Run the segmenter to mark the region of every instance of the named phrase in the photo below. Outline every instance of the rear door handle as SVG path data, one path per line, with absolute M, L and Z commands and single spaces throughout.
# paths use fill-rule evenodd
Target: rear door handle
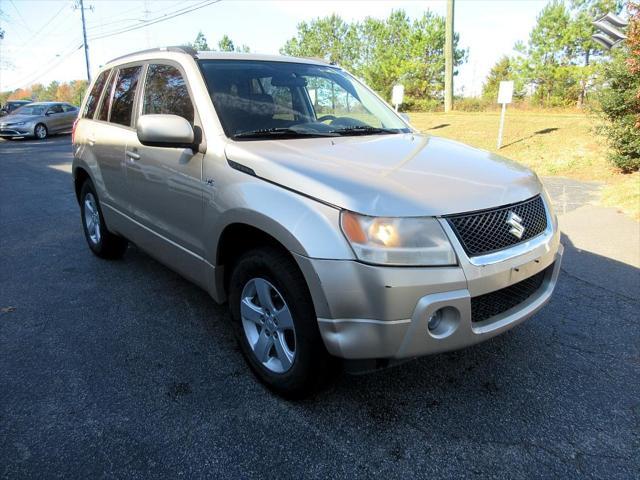
M 138 160 L 140 159 L 140 155 L 134 151 L 126 150 L 126 155 L 133 160 Z

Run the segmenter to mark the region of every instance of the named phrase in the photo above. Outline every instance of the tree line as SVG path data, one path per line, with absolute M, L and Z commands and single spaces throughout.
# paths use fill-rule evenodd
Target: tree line
M 518 42 L 514 47 L 514 53 L 499 59 L 490 71 L 483 85 L 481 97 L 477 99 L 458 99 L 458 109 L 483 109 L 496 101 L 499 81 L 514 80 L 516 100 L 543 107 L 588 107 L 600 113 L 605 122 L 600 130 L 612 139 L 613 161 L 625 171 L 640 169 L 640 50 L 638 36 L 638 1 L 610 0 L 551 0 L 540 12 L 526 42 Z M 297 24 L 297 34 L 285 42 L 279 52 L 286 55 L 320 58 L 343 67 L 361 78 L 384 98 L 389 98 L 394 84 L 401 83 L 405 86 L 405 110 L 439 110 L 442 105 L 444 86 L 444 68 L 445 18 L 427 10 L 418 19 L 412 19 L 402 10 L 394 10 L 386 19 L 368 17 L 361 21 L 347 22 L 336 14 Z M 53 82 L 47 86 L 35 84 L 28 88 L 0 94 L 0 104 L 9 99 L 57 100 L 79 105 L 87 88 L 85 81 L 79 80 L 65 83 Z M 608 12 L 619 13 L 626 9 L 630 23 L 625 44 L 608 53 L 591 38 L 595 31 L 592 21 Z M 204 33 L 200 31 L 194 41 L 184 44 L 201 51 L 211 50 L 249 52 L 248 45 L 237 45 L 227 34 L 223 35 L 214 47 L 210 47 Z M 468 61 L 468 50 L 459 46 L 459 34 L 454 35 L 454 68 Z
M 441 108 L 444 88 L 444 66 L 445 18 L 427 9 L 418 19 L 412 19 L 402 10 L 394 10 L 386 19 L 368 17 L 361 21 L 347 22 L 336 14 L 297 24 L 297 34 L 283 45 L 279 52 L 288 55 L 320 58 L 350 70 L 385 98 L 389 98 L 393 85 L 399 82 L 405 86 L 405 110 L 435 110 Z M 484 83 L 481 97 L 488 102 L 495 102 L 499 82 L 506 79 L 515 80 L 515 98 L 545 107 L 584 105 L 591 92 L 595 90 L 598 70 L 609 54 L 590 38 L 595 31 L 592 20 L 607 12 L 621 12 L 624 0 L 551 0 L 540 13 L 527 42 L 518 42 L 514 47 L 514 54 L 502 58 L 494 65 Z M 39 100 L 59 100 L 71 97 L 77 104 L 81 98 L 76 91 L 84 92 L 85 85 L 74 82 L 63 84 L 53 82 L 50 86 L 34 85 L 29 89 L 0 93 L 0 101 L 10 98 L 33 98 Z M 201 51 L 210 50 L 248 52 L 249 46 L 237 44 L 225 33 L 214 47 L 209 46 L 206 36 L 200 31 L 194 41 L 184 44 Z M 454 67 L 458 67 L 468 60 L 468 50 L 459 46 L 459 34 L 454 35 Z
M 495 100 L 500 80 L 514 80 L 516 97 L 544 107 L 569 106 L 583 107 L 587 101 L 590 94 L 598 90 L 598 74 L 602 71 L 601 66 L 610 60 L 610 54 L 591 38 L 596 31 L 592 22 L 607 13 L 620 13 L 623 8 L 623 0 L 552 0 L 542 9 L 530 34 L 527 42 L 518 42 L 514 47 L 515 54 L 500 58 L 491 70 L 484 84 L 482 98 Z
M 80 105 L 84 97 L 87 87 L 87 80 L 75 80 L 68 82 L 63 82 L 53 81 L 47 85 L 37 83 L 25 88 L 21 88 L 8 92 L 0 92 L 0 104 L 4 104 L 8 100 L 16 100 L 29 99 L 35 101 L 56 101 L 67 102 L 76 105 Z

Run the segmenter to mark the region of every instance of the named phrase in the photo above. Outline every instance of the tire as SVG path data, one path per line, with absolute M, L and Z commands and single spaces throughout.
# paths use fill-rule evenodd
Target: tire
M 86 180 L 81 187 L 80 198 L 81 220 L 85 237 L 91 251 L 100 258 L 109 259 L 118 259 L 123 256 L 127 248 L 128 243 L 126 239 L 112 233 L 107 229 L 96 192 L 91 180 Z
M 40 123 L 34 127 L 34 135 L 37 140 L 42 140 L 46 139 L 48 135 L 48 130 L 47 128 L 44 124 Z
M 238 260 L 233 268 L 229 282 L 229 299 L 233 328 L 243 354 L 255 375 L 270 389 L 287 398 L 302 398 L 317 392 L 326 385 L 335 369 L 336 361 L 327 352 L 319 332 L 315 311 L 305 280 L 293 259 L 285 252 L 272 247 L 266 247 L 247 252 Z M 265 285 L 270 290 L 273 310 L 277 313 L 252 320 L 248 318 L 257 314 L 262 305 L 258 291 L 264 292 Z M 260 342 L 270 336 L 271 345 L 268 350 L 259 348 Z M 289 320 L 277 321 L 287 318 L 285 308 L 290 312 Z M 258 357 L 257 350 L 267 353 Z M 286 328 L 290 320 L 292 324 L 292 329 Z

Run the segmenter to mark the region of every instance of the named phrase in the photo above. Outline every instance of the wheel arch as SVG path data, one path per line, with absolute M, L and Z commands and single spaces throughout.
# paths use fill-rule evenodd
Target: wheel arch
M 91 180 L 91 177 L 89 173 L 88 169 L 82 166 L 76 166 L 73 171 L 73 177 L 74 189 L 77 201 L 80 202 L 80 194 L 82 186 L 87 179 Z

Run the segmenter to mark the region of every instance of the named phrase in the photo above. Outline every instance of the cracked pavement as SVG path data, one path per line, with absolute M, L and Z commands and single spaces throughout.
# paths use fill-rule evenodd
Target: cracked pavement
M 640 477 L 640 275 L 633 250 L 637 244 L 638 224 L 616 213 L 589 204 L 594 194 L 589 185 L 585 201 L 570 195 L 581 188 L 552 187 L 567 208 L 560 219 L 567 253 L 557 292 L 548 306 L 521 326 L 485 343 L 460 351 L 432 356 L 364 376 L 341 375 L 330 389 L 311 400 L 293 403 L 275 397 L 254 380 L 234 342 L 225 306 L 217 306 L 206 294 L 134 247 L 120 261 L 106 262 L 93 256 L 85 244 L 68 168 L 71 156 L 68 136 L 41 141 L 0 142 L 0 478 L 189 478 L 212 477 L 273 478 L 460 478 L 592 478 L 625 479 Z

